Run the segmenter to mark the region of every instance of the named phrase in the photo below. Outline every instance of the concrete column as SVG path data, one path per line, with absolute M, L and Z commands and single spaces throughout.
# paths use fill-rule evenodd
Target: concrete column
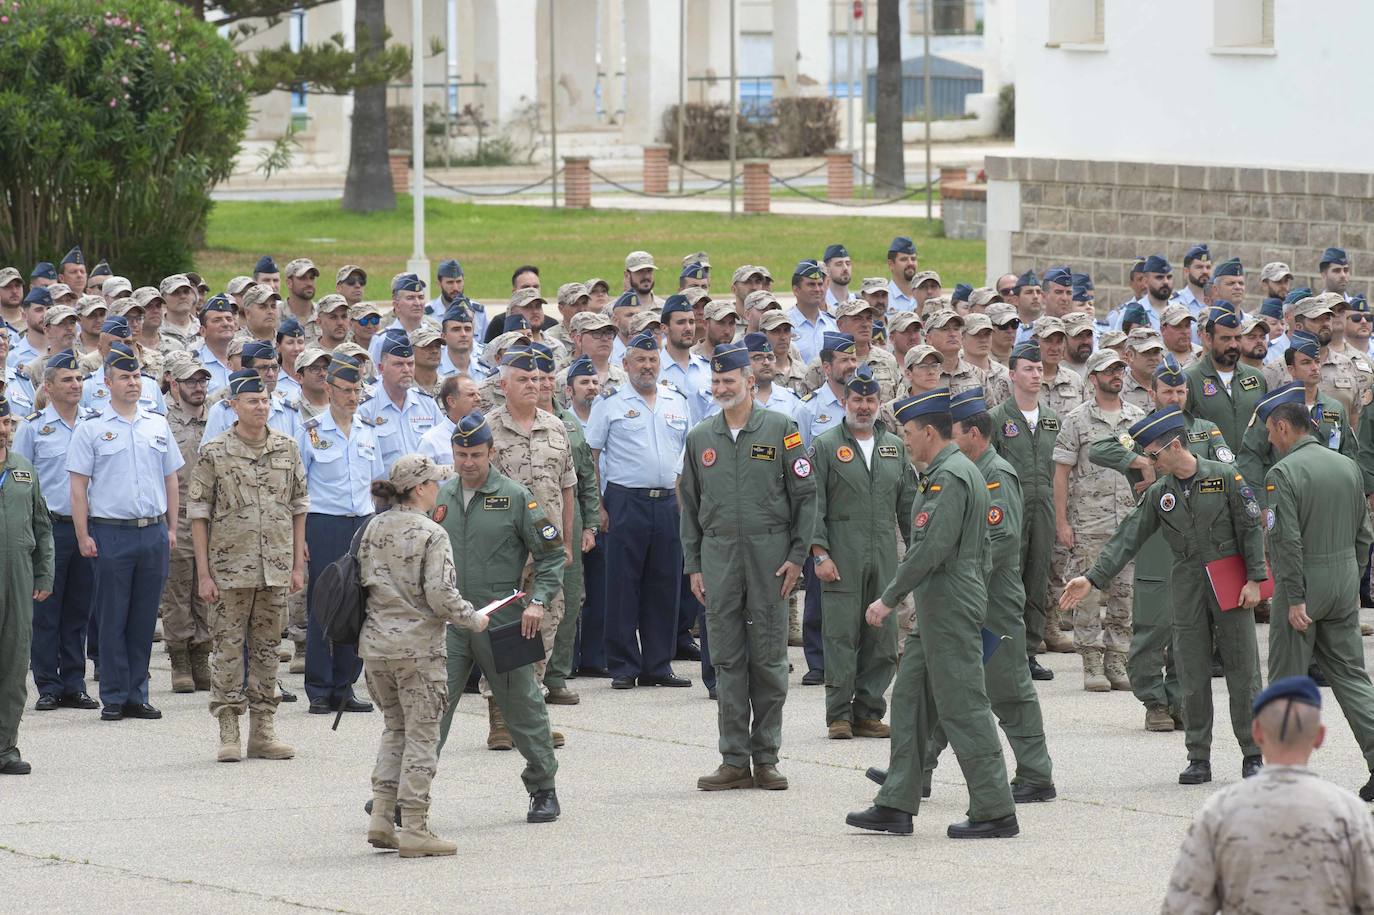
M 632 142 L 653 142 L 660 137 L 663 112 L 678 101 L 678 42 L 679 22 L 676 9 L 660 0 L 624 0 L 625 21 L 626 85 L 626 104 L 625 137 Z
M 853 198 L 854 174 L 852 151 L 840 149 L 826 151 L 827 169 L 827 199 L 836 200 L 847 200 Z
M 687 72 L 689 77 L 709 77 L 710 81 L 691 80 L 687 83 L 687 102 L 728 102 L 730 62 L 729 7 L 730 0 L 687 0 Z
M 595 127 L 599 122 L 596 111 L 596 82 L 598 35 L 598 0 L 557 0 L 555 24 L 558 42 L 556 62 L 558 121 L 560 131 Z M 547 92 L 547 70 L 540 78 Z M 539 0 L 541 8 L 547 8 L 547 0 Z
M 774 72 L 783 77 L 782 82 L 773 84 L 775 96 L 808 96 L 827 95 L 831 64 L 830 36 L 828 26 L 831 16 L 828 0 L 773 0 Z
M 564 208 L 590 208 L 590 157 L 564 157 Z
M 474 25 L 477 33 L 476 50 L 476 77 L 487 84 L 481 95 L 485 117 L 497 124 L 503 124 L 538 99 L 538 72 L 531 46 L 531 24 L 536 22 L 538 0 L 477 0 L 474 4 Z
M 599 62 L 601 73 L 601 99 L 607 122 L 623 124 L 625 115 L 624 80 L 624 32 L 622 20 L 623 12 L 622 0 L 600 0 L 598 23 L 600 34 L 600 47 Z
M 743 213 L 768 213 L 770 209 L 770 165 L 767 159 L 752 159 L 743 161 Z

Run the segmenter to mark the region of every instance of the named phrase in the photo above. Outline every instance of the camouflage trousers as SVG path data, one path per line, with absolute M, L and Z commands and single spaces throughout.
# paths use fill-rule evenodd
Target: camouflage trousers
M 544 658 L 534 663 L 534 671 L 537 682 L 543 686 L 547 666 L 555 646 L 557 632 L 566 612 L 566 603 L 564 591 L 560 589 L 551 601 L 545 606 L 540 628 L 544 649 Z M 531 589 L 534 576 L 532 563 L 527 562 L 521 578 L 520 588 L 528 593 Z M 484 698 L 493 698 L 485 674 L 480 679 L 479 687 L 480 693 Z
M 1131 615 L 1133 596 L 1134 562 L 1131 562 L 1115 577 L 1105 591 L 1094 590 L 1078 604 L 1073 613 L 1073 640 L 1076 648 L 1098 648 L 1113 652 L 1128 653 L 1132 636 Z M 1085 534 L 1075 532 L 1075 543 L 1064 580 L 1086 574 L 1110 538 L 1110 534 Z
M 374 796 L 395 797 L 403 810 L 426 811 L 430 803 L 430 786 L 437 771 L 440 723 L 448 698 L 447 670 L 444 656 L 386 660 L 364 658 L 364 674 L 370 695 L 383 715 L 384 727 L 371 780 Z
M 160 602 L 159 615 L 162 621 L 163 637 L 167 643 L 189 642 L 193 644 L 202 644 L 211 640 L 210 623 L 211 610 L 197 593 L 195 563 L 189 532 L 178 531 L 178 546 L 169 555 L 168 574 Z
M 288 595 L 282 628 L 287 638 L 301 647 L 297 654 L 303 654 L 303 647 L 306 640 L 307 619 L 306 588 L 302 589 L 296 593 Z M 306 571 L 306 581 L 310 580 Z
M 272 713 L 277 705 L 276 687 L 279 661 L 277 650 L 280 640 L 280 624 L 287 596 L 287 587 L 262 587 L 258 588 L 223 588 L 220 593 L 221 599 L 212 610 L 210 622 L 212 647 L 210 713 L 216 717 L 221 710 L 229 709 L 240 715 L 246 710 Z M 247 660 L 247 675 L 245 679 L 245 653 Z

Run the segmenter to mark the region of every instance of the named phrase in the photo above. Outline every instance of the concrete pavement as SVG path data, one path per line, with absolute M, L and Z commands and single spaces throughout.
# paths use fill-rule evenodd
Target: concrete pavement
M 346 715 L 337 733 L 328 730 L 333 717 L 309 716 L 303 702 L 281 707 L 277 731 L 298 750 L 293 761 L 213 762 L 218 735 L 204 694 L 172 695 L 165 655 L 156 647 L 152 699 L 166 714 L 162 721 L 101 723 L 96 712 L 26 712 L 20 742 L 34 775 L 0 778 L 0 908 L 14 910 L 132 912 L 441 911 L 827 911 L 908 907 L 955 912 L 1157 912 L 1177 846 L 1194 812 L 1210 793 L 1239 779 L 1240 755 L 1226 719 L 1224 680 L 1212 680 L 1217 718 L 1211 786 L 1179 787 L 1175 778 L 1185 762 L 1181 734 L 1147 734 L 1142 709 L 1129 693 L 1085 694 L 1076 655 L 1042 656 L 1058 677 L 1039 686 L 1060 799 L 1020 809 L 1021 837 L 1010 841 L 956 842 L 943 838 L 946 825 L 963 818 L 967 799 L 958 767 L 947 751 L 911 837 L 868 835 L 844 826 L 844 813 L 868 806 L 876 788 L 862 776 L 869 765 L 886 765 L 887 741 L 825 739 L 823 688 L 799 686 L 805 666 L 796 648 L 780 767 L 792 783 L 787 792 L 697 792 L 695 779 L 716 766 L 715 708 L 700 685 L 697 665 L 677 663 L 677 671 L 698 681 L 692 689 L 609 690 L 609 680 L 575 680 L 582 704 L 551 709 L 553 724 L 568 735 L 558 779 L 564 817 L 554 825 L 526 825 L 519 754 L 485 750 L 486 711 L 478 697 L 464 695 L 434 788 L 433 827 L 460 846 L 457 858 L 404 861 L 366 845 L 363 801 L 382 723 L 378 713 Z M 1327 690 L 1328 744 L 1314 757 L 1316 770 L 1353 790 L 1368 777 L 1352 736 Z M 284 678 L 299 692 L 301 676 Z

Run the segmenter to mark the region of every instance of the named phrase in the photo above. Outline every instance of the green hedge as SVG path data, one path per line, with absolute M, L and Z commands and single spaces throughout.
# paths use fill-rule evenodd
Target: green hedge
M 248 122 L 249 101 L 242 77 L 242 62 L 228 41 L 181 6 L 161 0 L 0 0 L 0 171 L 0 263 L 27 267 L 39 260 L 54 260 L 72 245 L 81 244 L 89 259 L 102 258 L 138 285 L 187 268 L 203 235 L 213 185 L 228 177 Z

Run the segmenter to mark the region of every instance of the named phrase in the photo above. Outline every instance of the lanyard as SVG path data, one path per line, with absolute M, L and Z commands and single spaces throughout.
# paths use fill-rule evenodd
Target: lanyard
M 0 472 L 0 491 L 2 491 L 5 482 L 9 474 L 9 469 L 7 468 L 2 472 Z

